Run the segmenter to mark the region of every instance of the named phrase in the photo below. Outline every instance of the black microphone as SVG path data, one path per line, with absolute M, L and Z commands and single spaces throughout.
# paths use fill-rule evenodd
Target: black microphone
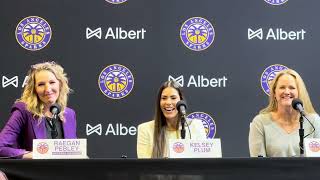
M 300 156 L 303 157 L 304 153 L 304 135 L 303 120 L 304 122 L 303 118 L 304 116 L 307 120 L 304 110 L 302 101 L 299 99 L 293 99 L 292 102 L 292 106 L 295 110 L 299 111 L 300 115 L 299 122 L 300 122 L 299 137 L 300 138 L 299 142 Z
M 187 114 L 186 113 L 187 105 L 185 101 L 181 100 L 177 102 L 176 107 L 178 110 L 183 116 Z
M 296 98 L 297 99 L 293 99 L 292 102 L 292 106 L 295 110 L 299 111 L 302 116 L 306 116 L 306 115 L 304 111 L 303 104 L 301 100 Z
M 185 101 L 181 100 L 177 102 L 176 107 L 180 113 L 181 115 L 181 139 L 185 139 L 186 132 L 185 129 L 185 125 L 186 117 L 185 119 L 187 106 Z
M 61 112 L 61 106 L 57 103 L 56 103 L 52 105 L 51 104 L 50 111 L 52 114 L 53 115 L 53 119 L 56 119 L 57 115 Z

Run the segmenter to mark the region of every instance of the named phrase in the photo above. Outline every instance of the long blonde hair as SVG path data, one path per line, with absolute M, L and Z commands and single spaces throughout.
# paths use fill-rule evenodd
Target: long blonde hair
M 22 102 L 26 104 L 26 106 L 27 110 L 31 112 L 33 115 L 41 120 L 42 117 L 44 117 L 43 111 L 44 107 L 44 103 L 40 100 L 36 92 L 35 87 L 35 76 L 38 72 L 43 71 L 48 71 L 54 74 L 57 79 L 59 80 L 60 88 L 59 96 L 56 103 L 58 103 L 61 107 L 61 111 L 59 114 L 60 119 L 64 121 L 64 117 L 63 116 L 65 109 L 67 105 L 68 97 L 69 93 L 73 90 L 69 89 L 67 76 L 66 74 L 61 66 L 52 61 L 53 62 L 49 62 L 39 63 L 31 66 L 31 68 L 28 72 L 28 80 L 26 85 L 24 88 L 22 95 L 19 99 L 16 100 L 16 102 Z
M 277 102 L 275 98 L 275 90 L 277 86 L 279 78 L 284 75 L 290 75 L 294 78 L 297 85 L 297 88 L 299 96 L 298 98 L 303 102 L 303 104 L 305 111 L 307 114 L 316 113 L 313 106 L 309 96 L 305 85 L 300 75 L 295 71 L 291 69 L 285 69 L 287 70 L 280 71 L 276 76 L 271 82 L 270 89 L 269 103 L 267 107 L 261 110 L 260 113 L 266 113 L 273 112 L 277 111 Z

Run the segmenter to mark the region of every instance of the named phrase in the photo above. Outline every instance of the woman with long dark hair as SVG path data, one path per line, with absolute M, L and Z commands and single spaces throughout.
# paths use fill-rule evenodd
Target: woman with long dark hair
M 180 133 L 181 125 L 180 120 L 180 115 L 176 106 L 177 102 L 181 100 L 186 100 L 184 96 L 181 88 L 179 84 L 174 81 L 168 81 L 163 83 L 159 90 L 156 101 L 155 109 L 155 113 L 154 120 L 140 124 L 138 127 L 137 148 L 137 154 L 138 158 L 161 158 L 168 157 L 168 151 L 167 147 L 168 139 L 180 139 Z M 186 119 L 186 129 L 190 128 L 190 133 L 187 129 L 185 138 L 200 139 L 206 139 L 206 133 L 203 125 L 201 120 L 193 119 L 194 120 Z

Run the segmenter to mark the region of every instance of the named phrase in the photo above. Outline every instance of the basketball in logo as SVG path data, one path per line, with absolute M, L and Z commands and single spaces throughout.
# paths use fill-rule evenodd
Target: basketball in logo
M 37 148 L 37 152 L 41 154 L 44 154 L 48 152 L 49 148 L 48 144 L 44 142 L 40 142 L 39 144 L 38 142 Z
M 51 28 L 47 21 L 44 19 L 40 17 L 36 16 L 29 16 L 20 21 L 17 26 L 16 29 L 15 33 L 17 42 L 24 48 L 31 51 L 36 51 L 41 49 L 48 45 L 51 39 L 52 33 Z
M 100 90 L 106 96 L 112 99 L 120 99 L 125 97 L 130 94 L 133 88 L 134 84 L 134 78 L 130 70 L 126 67 L 122 65 L 118 64 L 112 64 L 114 65 L 110 65 L 103 69 L 99 76 L 98 82 Z
M 313 152 L 318 152 L 320 150 L 320 146 L 319 142 L 315 141 L 313 141 L 309 143 L 309 149 Z
M 212 25 L 207 19 L 200 17 L 192 17 L 185 21 L 182 25 L 180 31 L 180 37 L 184 45 L 188 48 L 195 51 L 201 51 L 207 49 L 213 42 L 215 37 L 215 33 L 214 29 Z
M 182 153 L 184 151 L 184 147 L 183 143 L 177 142 L 173 144 L 173 148 L 174 152 L 178 153 Z

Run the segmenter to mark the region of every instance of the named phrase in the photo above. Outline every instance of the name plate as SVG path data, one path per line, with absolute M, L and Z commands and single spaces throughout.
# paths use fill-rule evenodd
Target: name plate
M 183 139 L 169 139 L 169 158 L 221 158 L 222 156 L 221 147 L 221 143 L 220 139 L 205 139 L 201 140 Z
M 33 142 L 33 159 L 84 159 L 88 158 L 87 155 L 87 140 L 85 139 L 34 139 Z
M 320 157 L 320 139 L 318 138 L 307 138 L 305 139 L 304 140 L 305 156 L 306 157 Z

